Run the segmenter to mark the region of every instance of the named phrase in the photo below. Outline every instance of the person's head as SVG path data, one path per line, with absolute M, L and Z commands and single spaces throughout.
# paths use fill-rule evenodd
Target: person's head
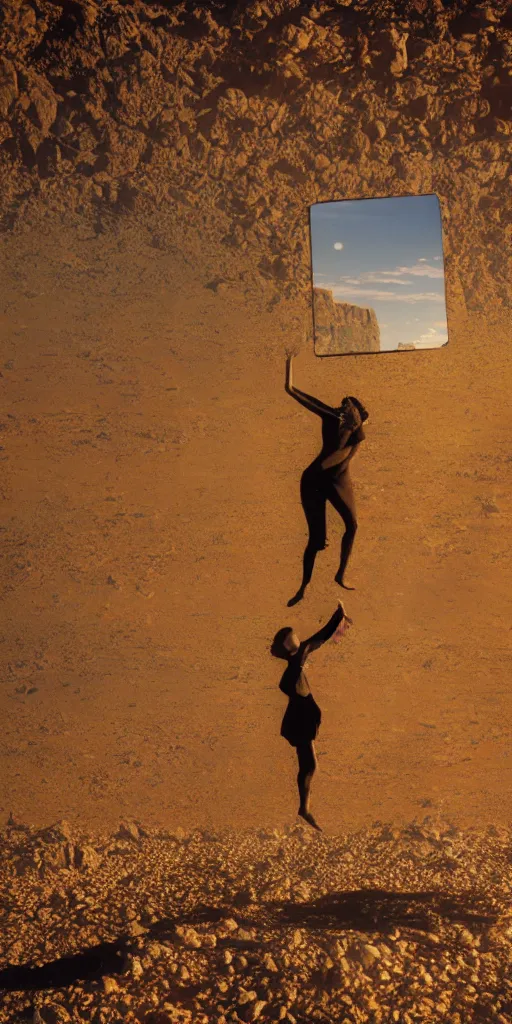
M 300 646 L 300 641 L 292 627 L 284 627 L 277 632 L 272 643 L 271 650 L 271 654 L 276 657 L 286 659 L 297 652 Z
M 342 401 L 340 409 L 342 413 L 343 413 L 349 410 L 351 406 L 355 407 L 358 411 L 361 417 L 363 424 L 368 418 L 369 414 L 361 402 L 355 396 L 345 396 Z

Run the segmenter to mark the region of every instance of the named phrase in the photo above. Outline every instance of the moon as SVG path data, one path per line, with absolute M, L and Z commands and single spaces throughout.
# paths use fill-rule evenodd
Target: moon
M 333 248 L 334 246 L 334 249 L 339 251 L 343 249 L 343 247 L 344 247 L 342 242 L 335 242 Z

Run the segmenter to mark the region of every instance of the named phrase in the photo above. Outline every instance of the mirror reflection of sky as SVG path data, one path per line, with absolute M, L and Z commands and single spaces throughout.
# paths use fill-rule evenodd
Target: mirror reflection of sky
M 395 350 L 399 344 L 414 344 L 417 349 L 443 346 L 448 341 L 446 316 L 441 217 L 438 197 L 432 194 L 428 195 L 358 200 L 346 200 L 315 204 L 310 208 L 313 281 L 314 286 L 330 290 L 335 300 L 372 308 L 375 312 L 379 324 L 382 350 Z

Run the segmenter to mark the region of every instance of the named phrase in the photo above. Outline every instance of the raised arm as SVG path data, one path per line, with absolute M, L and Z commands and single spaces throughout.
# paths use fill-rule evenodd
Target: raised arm
M 339 414 L 336 410 L 312 396 L 297 389 L 293 384 L 293 355 L 288 355 L 286 366 L 286 376 L 285 391 L 303 406 L 314 413 L 320 416 L 329 415 L 335 418 L 339 418 Z
M 328 415 L 334 418 L 339 419 L 339 414 L 333 408 L 323 403 L 319 400 L 293 387 L 286 389 L 289 394 L 304 407 L 316 414 L 320 416 Z
M 338 601 L 338 606 L 335 612 L 327 623 L 319 631 L 314 634 L 307 640 L 303 642 L 303 646 L 302 660 L 304 660 L 310 653 L 323 645 L 334 633 L 337 627 L 345 616 L 343 605 Z

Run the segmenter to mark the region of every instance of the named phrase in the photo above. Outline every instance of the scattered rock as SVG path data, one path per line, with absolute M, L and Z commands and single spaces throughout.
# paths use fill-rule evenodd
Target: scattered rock
M 103 979 L 103 985 L 105 993 L 108 995 L 119 991 L 119 987 L 118 983 L 115 978 L 104 976 Z
M 478 945 L 478 941 L 472 933 L 466 928 L 462 928 L 458 934 L 458 939 L 462 945 L 468 948 L 472 948 L 477 945 Z
M 100 854 L 91 846 L 83 845 L 85 846 L 75 846 L 74 855 L 74 866 L 81 870 L 96 870 L 99 866 L 102 859 Z
M 138 937 L 147 934 L 148 929 L 144 926 L 137 920 L 133 920 L 129 922 L 128 928 L 129 934 L 133 937 Z
M 394 58 L 391 62 L 390 67 L 391 72 L 396 76 L 400 75 L 408 68 L 408 61 L 406 45 L 409 33 L 405 32 L 400 33 L 396 28 L 392 27 L 390 33 L 391 42 L 395 52 Z
M 267 1005 L 266 1000 L 256 999 L 252 1006 L 250 1020 L 257 1020 L 260 1016 Z
M 70 1014 L 64 1007 L 54 1004 L 44 1005 L 44 1020 L 45 1024 L 67 1024 L 73 1020 Z
M 194 928 L 185 926 L 178 925 L 175 929 L 175 933 L 179 942 L 187 948 L 200 948 L 202 944 L 201 937 Z
M 8 117 L 14 103 L 18 96 L 18 85 L 16 69 L 13 63 L 4 57 L 0 57 L 0 116 L 4 118 Z
M 220 279 L 214 281 L 210 283 L 207 287 L 216 294 L 222 295 L 226 293 L 229 289 L 229 284 L 224 280 Z
M 184 1020 L 382 1020 L 428 1020 L 458 1014 L 458 1022 L 473 1020 L 473 1007 L 478 993 L 480 1017 L 509 1020 L 501 966 L 512 954 L 510 830 L 487 829 L 464 831 L 427 819 L 403 829 L 377 825 L 349 836 L 304 840 L 302 829 L 214 833 L 197 830 L 179 842 L 164 832 L 153 835 L 137 826 L 145 842 L 119 842 L 118 836 L 74 836 L 65 823 L 38 830 L 8 826 L 1 835 L 0 891 L 9 895 L 3 899 L 2 935 L 5 965 L 44 964 L 81 950 L 103 950 L 100 980 L 46 993 L 40 1005 L 41 1023 L 120 1018 Z M 72 850 L 109 851 L 92 870 L 79 873 L 59 864 L 46 873 L 40 868 L 66 844 Z M 435 850 L 452 849 L 456 866 L 447 866 L 434 886 L 428 856 L 411 856 L 422 842 Z M 226 908 L 250 874 L 253 904 L 236 919 Z M 26 1017 L 26 993 L 10 991 L 9 1020 Z M 306 877 L 315 896 L 312 906 L 296 899 L 294 880 Z M 262 895 L 272 886 L 288 894 L 283 908 Z M 230 896 L 217 882 L 220 865 L 229 865 Z M 480 897 L 468 896 L 467 878 L 478 877 Z M 206 923 L 217 906 L 220 919 L 214 931 Z M 147 929 L 139 924 L 138 906 L 153 923 Z M 24 874 L 18 873 L 18 862 L 26 860 L 32 865 Z
M 118 837 L 122 839 L 130 839 L 137 842 L 140 840 L 141 836 L 140 830 L 136 823 L 132 822 L 125 823 L 122 823 L 117 834 Z
M 139 980 L 143 976 L 144 972 L 141 962 L 139 957 L 135 956 L 131 958 L 130 969 L 132 977 L 136 980 Z

